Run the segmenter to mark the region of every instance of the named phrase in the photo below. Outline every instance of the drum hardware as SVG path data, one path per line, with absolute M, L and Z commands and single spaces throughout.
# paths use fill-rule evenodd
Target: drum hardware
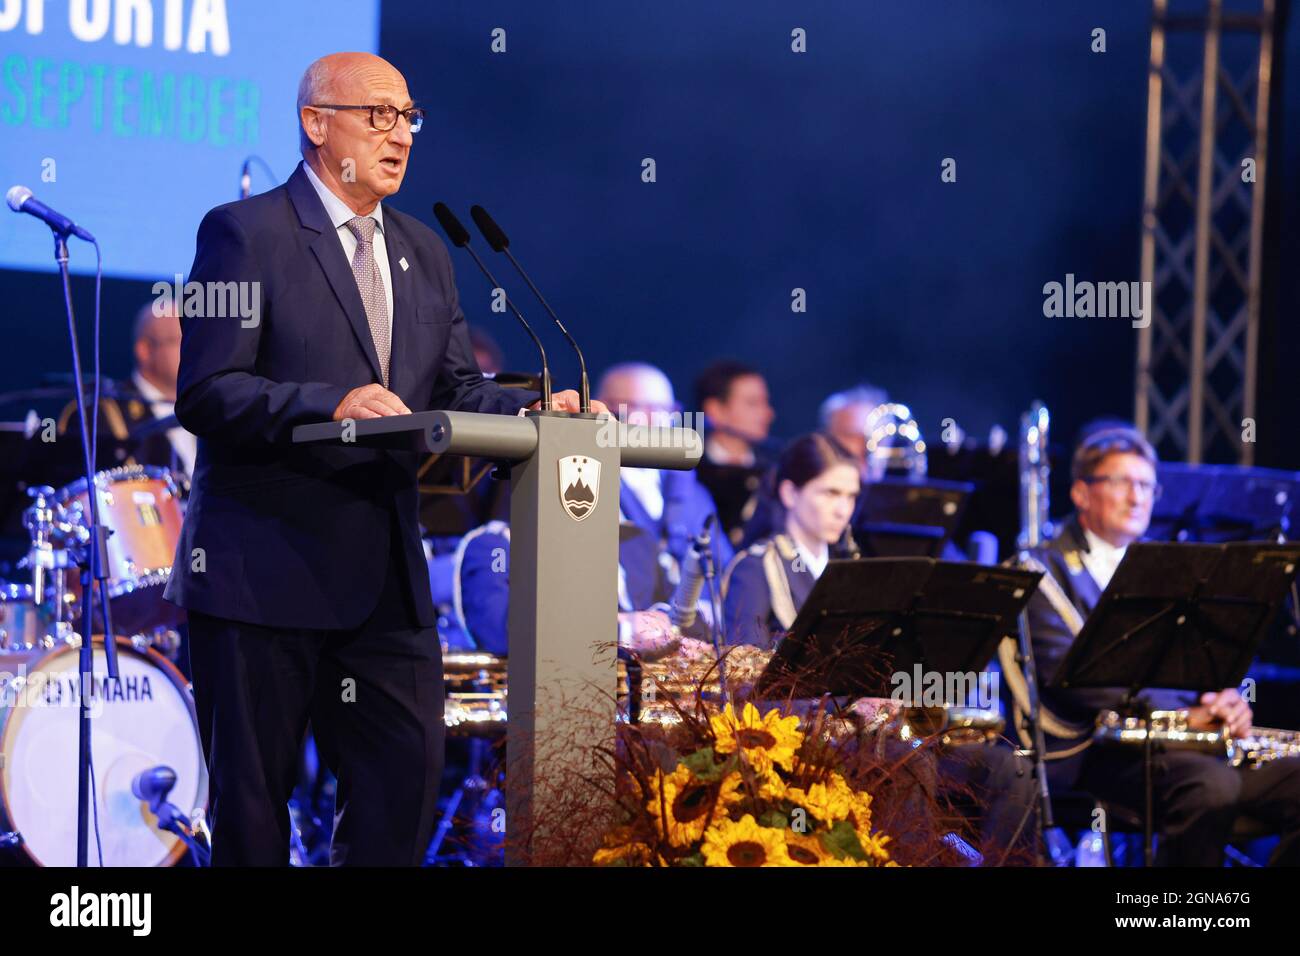
M 1300 731 L 1274 728 L 1252 727 L 1248 735 L 1233 739 L 1226 726 L 1213 730 L 1196 730 L 1189 726 L 1190 713 L 1186 710 L 1154 710 L 1149 719 L 1137 717 L 1125 717 L 1114 711 L 1105 711 L 1098 717 L 1094 740 L 1100 744 L 1139 747 L 1146 743 L 1149 735 L 1152 744 L 1168 750 L 1187 750 L 1225 758 L 1231 765 L 1256 769 L 1276 759 L 1300 757 Z
M 0 583 L 0 651 L 30 649 L 40 640 L 43 632 L 41 614 L 34 598 L 32 586 L 26 584 Z

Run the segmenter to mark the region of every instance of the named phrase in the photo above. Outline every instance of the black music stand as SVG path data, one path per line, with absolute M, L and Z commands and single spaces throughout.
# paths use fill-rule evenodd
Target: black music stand
M 1131 712 L 1143 688 L 1164 688 L 1203 692 L 1236 686 L 1247 672 L 1255 652 L 1300 566 L 1300 546 L 1262 543 L 1202 544 L 1134 543 L 1129 548 L 1098 603 L 1071 646 L 1051 687 L 1060 690 L 1091 688 L 1126 688 L 1124 708 Z M 1144 746 L 1144 782 L 1145 788 L 1144 853 L 1148 866 L 1153 862 L 1153 743 L 1148 732 Z
M 1259 468 L 1162 463 L 1157 470 L 1163 493 L 1154 506 L 1148 537 L 1155 540 L 1219 542 L 1251 540 L 1276 540 L 1281 536 L 1290 536 L 1292 516 L 1300 499 L 1300 473 Z
M 917 557 L 940 558 L 945 544 L 955 535 L 974 485 L 962 482 L 887 477 L 864 485 L 861 503 L 852 528 L 865 557 Z
M 1037 586 L 1041 572 L 921 558 L 868 558 L 830 561 L 754 688 L 756 695 L 779 688 L 783 696 L 810 698 L 823 697 L 893 697 L 891 674 L 916 672 L 965 673 L 982 671 L 992 657 L 1001 638 L 1015 632 L 1017 618 Z

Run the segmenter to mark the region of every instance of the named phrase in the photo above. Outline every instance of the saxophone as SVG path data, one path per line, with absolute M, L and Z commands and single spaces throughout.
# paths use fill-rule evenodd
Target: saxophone
M 1149 735 L 1152 742 L 1166 749 L 1195 751 L 1225 758 L 1231 765 L 1256 769 L 1278 759 L 1300 757 L 1300 731 L 1274 728 L 1254 727 L 1244 737 L 1232 738 L 1226 727 L 1213 731 L 1192 729 L 1189 725 L 1190 713 L 1186 710 L 1155 710 L 1149 720 L 1136 717 L 1124 717 L 1114 711 L 1106 711 L 1099 715 L 1093 738 L 1096 742 L 1107 745 L 1143 746 Z

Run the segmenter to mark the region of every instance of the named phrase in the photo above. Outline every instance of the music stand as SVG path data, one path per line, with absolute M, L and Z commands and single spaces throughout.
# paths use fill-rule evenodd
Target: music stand
M 887 477 L 864 485 L 861 504 L 854 520 L 854 533 L 865 557 L 940 557 L 945 543 L 954 536 L 974 486 L 964 482 L 926 480 Z
M 1016 630 L 1016 620 L 1037 586 L 1041 572 L 922 558 L 869 558 L 830 561 L 754 688 L 757 695 L 776 689 L 793 697 L 892 697 L 894 680 L 889 674 L 937 672 L 942 675 L 981 672 L 994 654 L 998 641 Z
M 1126 688 L 1124 709 L 1131 710 L 1139 692 L 1145 688 L 1166 688 L 1202 692 L 1236 686 L 1246 674 L 1253 656 L 1300 566 L 1300 546 L 1259 543 L 1203 544 L 1135 543 L 1130 546 L 1105 591 L 1067 653 L 1052 685 L 1053 689 Z M 1152 739 L 1148 731 L 1144 748 L 1145 818 L 1144 824 L 1145 856 L 1149 866 L 1153 859 L 1153 816 Z
M 1291 517 L 1300 498 L 1300 473 L 1267 469 L 1230 466 L 1170 464 L 1162 463 L 1157 470 L 1163 493 L 1154 506 L 1148 537 L 1155 540 L 1224 542 L 1234 540 L 1274 540 L 1290 531 Z

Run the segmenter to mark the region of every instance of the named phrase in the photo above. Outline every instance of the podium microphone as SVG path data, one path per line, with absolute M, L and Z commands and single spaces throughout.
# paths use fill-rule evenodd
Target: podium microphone
M 93 235 L 66 217 L 35 199 L 30 189 L 21 185 L 13 185 L 6 194 L 7 205 L 15 212 L 26 213 L 43 221 L 59 235 L 74 235 L 88 242 L 95 242 Z
M 474 250 L 469 246 L 470 235 L 463 225 L 444 203 L 438 202 L 433 205 L 433 213 L 454 246 L 465 250 L 495 289 L 503 289 Z M 507 294 L 506 302 L 538 350 L 541 362 L 541 379 L 542 391 L 540 407 L 541 411 L 550 411 L 552 407 L 552 390 L 550 373 L 544 348 L 540 340 L 524 317 Z
M 485 239 L 494 251 L 504 253 L 535 296 L 545 309 L 577 355 L 580 367 L 580 413 L 591 413 L 590 386 L 584 356 L 577 343 L 514 256 L 509 250 L 509 240 L 504 232 L 480 205 L 471 206 L 471 216 Z

